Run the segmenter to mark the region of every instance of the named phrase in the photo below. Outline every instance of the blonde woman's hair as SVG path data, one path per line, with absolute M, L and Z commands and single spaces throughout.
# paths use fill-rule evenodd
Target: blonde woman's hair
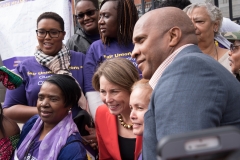
M 134 83 L 131 89 L 132 92 L 134 89 L 139 88 L 144 89 L 144 91 L 148 97 L 149 102 L 152 94 L 152 92 L 153 90 L 149 83 L 149 80 L 145 79 L 142 79 Z
M 120 86 L 130 92 L 131 92 L 131 88 L 135 81 L 136 82 L 139 78 L 139 74 L 136 68 L 132 63 L 132 62 L 124 58 L 112 58 L 114 59 L 106 60 L 99 66 L 99 67 L 93 76 L 92 81 L 93 88 L 98 91 L 100 90 L 100 83 L 99 81 L 101 76 L 103 76 L 110 82 L 119 86 Z

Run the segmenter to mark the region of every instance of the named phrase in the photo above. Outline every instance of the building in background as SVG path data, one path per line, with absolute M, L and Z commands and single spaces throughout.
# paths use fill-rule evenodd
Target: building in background
M 216 5 L 220 8 L 222 12 L 224 17 L 230 18 L 230 19 L 235 21 L 239 23 L 240 21 L 240 0 L 207 0 L 208 1 Z M 151 10 L 152 9 L 157 7 L 160 2 L 165 1 L 163 0 L 134 0 L 134 2 L 136 6 L 140 16 L 145 13 Z M 189 0 L 193 3 L 201 2 L 205 2 L 206 0 Z M 154 7 L 151 6 L 155 5 L 154 6 Z

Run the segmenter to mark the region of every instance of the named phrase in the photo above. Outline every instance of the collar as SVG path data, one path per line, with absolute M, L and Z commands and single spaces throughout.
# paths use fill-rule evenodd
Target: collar
M 194 45 L 192 44 L 187 44 L 182 46 L 176 50 L 163 61 L 162 63 L 157 69 L 154 73 L 149 82 L 149 83 L 153 90 L 154 90 L 155 87 L 158 81 L 161 77 L 164 71 L 171 63 L 181 50 L 191 45 Z

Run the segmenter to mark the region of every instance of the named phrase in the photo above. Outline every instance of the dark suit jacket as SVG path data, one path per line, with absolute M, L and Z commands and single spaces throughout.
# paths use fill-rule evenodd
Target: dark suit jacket
M 98 141 L 99 153 L 100 160 L 121 160 L 121 157 L 119 147 L 118 139 L 117 122 L 116 116 L 111 114 L 109 110 L 105 104 L 100 106 L 99 106 L 96 112 L 95 122 Z M 135 148 L 134 159 L 136 160 L 140 153 L 141 153 L 142 145 L 142 136 L 141 138 L 140 136 L 136 138 L 136 143 Z
M 151 159 L 155 159 L 157 142 L 160 141 L 163 136 L 203 129 L 228 125 L 233 125 L 240 128 L 240 85 L 236 78 L 219 63 L 208 55 L 202 53 L 196 45 L 192 45 L 183 49 L 175 58 L 169 66 L 165 69 L 154 90 L 151 98 L 149 108 L 144 117 L 145 126 L 143 135 L 143 158 L 146 160 Z

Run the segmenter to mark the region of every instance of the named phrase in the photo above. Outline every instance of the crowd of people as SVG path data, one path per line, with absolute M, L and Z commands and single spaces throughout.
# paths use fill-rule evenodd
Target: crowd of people
M 54 12 L 44 12 L 37 18 L 36 27 L 36 36 L 38 43 L 34 56 L 21 62 L 13 72 L 4 67 L 0 67 L 0 80 L 7 89 L 5 100 L 0 112 L 0 159 L 26 159 L 33 160 L 40 159 L 56 160 L 75 159 L 84 160 L 89 159 L 112 160 L 141 160 L 156 159 L 156 145 L 164 136 L 229 125 L 240 128 L 240 26 L 223 17 L 220 9 L 209 2 L 191 4 L 190 0 L 173 1 L 167 0 L 160 3 L 159 8 L 148 12 L 139 18 L 133 0 L 103 0 L 99 7 L 97 0 L 79 0 L 76 4 L 76 18 L 80 26 L 65 45 L 63 41 L 65 35 L 64 22 L 63 18 Z M 79 122 L 84 125 L 77 125 L 75 119 L 80 115 L 84 115 Z M 18 128 L 17 123 L 24 123 L 22 130 Z M 85 133 L 81 134 L 82 129 Z

